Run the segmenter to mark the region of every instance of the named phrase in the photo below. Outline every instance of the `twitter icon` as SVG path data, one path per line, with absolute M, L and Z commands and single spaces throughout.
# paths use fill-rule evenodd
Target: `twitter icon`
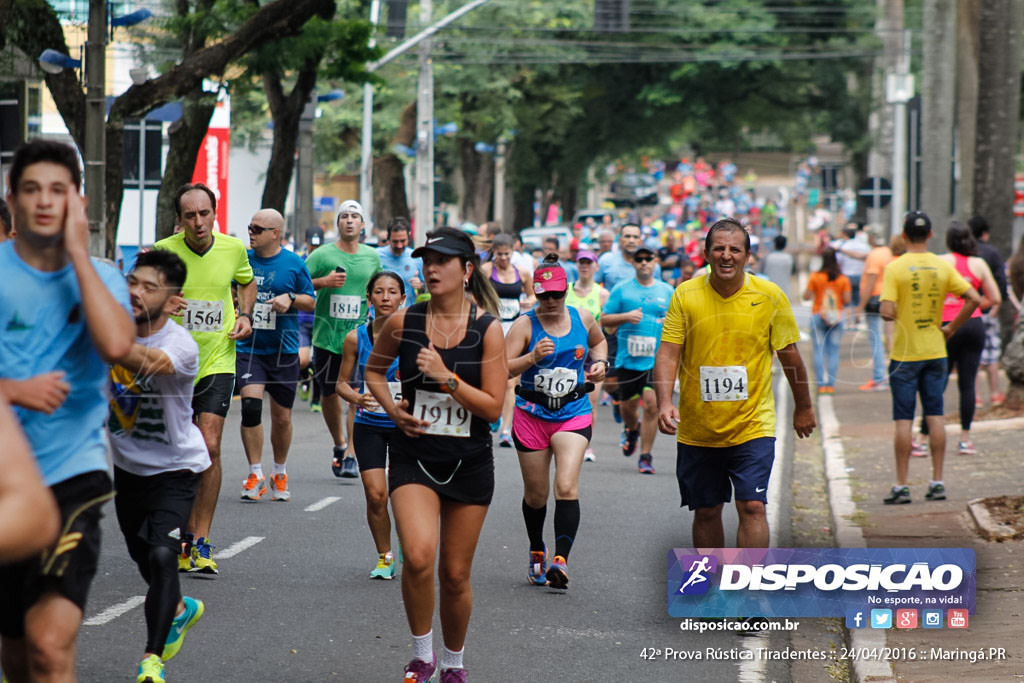
M 888 629 L 892 627 L 892 609 L 871 609 L 871 627 L 877 629 Z

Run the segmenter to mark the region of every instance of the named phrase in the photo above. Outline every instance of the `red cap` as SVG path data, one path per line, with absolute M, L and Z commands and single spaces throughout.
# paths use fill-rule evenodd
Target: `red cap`
M 567 289 L 567 278 L 565 272 L 561 266 L 554 265 L 552 266 L 541 266 L 534 273 L 534 290 L 535 294 L 539 294 L 551 292 L 565 292 Z
M 573 251 L 579 250 L 580 246 L 580 239 L 575 237 L 570 240 L 569 249 Z

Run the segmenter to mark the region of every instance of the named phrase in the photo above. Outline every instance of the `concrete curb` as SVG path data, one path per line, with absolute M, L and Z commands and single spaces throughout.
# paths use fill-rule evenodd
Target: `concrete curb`
M 984 504 L 982 497 L 968 502 L 968 511 L 981 535 L 988 540 L 1000 542 L 1014 539 L 1017 533 L 1013 528 L 995 521 Z
M 852 495 L 843 445 L 839 433 L 839 422 L 836 416 L 831 395 L 818 395 L 818 413 L 820 418 L 826 482 L 833 533 L 839 548 L 863 548 L 867 546 L 861 528 L 851 520 L 857 511 Z M 878 660 L 854 659 L 852 663 L 852 679 L 857 682 L 896 683 L 896 675 L 890 662 Z M 886 631 L 881 629 L 847 629 L 847 637 L 852 649 L 869 648 L 885 648 L 887 642 Z

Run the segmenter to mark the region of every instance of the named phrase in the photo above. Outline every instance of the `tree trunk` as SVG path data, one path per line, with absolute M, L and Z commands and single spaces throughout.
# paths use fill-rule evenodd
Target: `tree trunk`
M 1024 325 L 1018 324 L 1011 339 L 1005 348 L 1001 359 L 1009 381 L 1009 385 L 1003 405 L 1010 410 L 1019 411 L 1024 410 Z
M 391 219 L 397 217 L 411 218 L 406 198 L 404 164 L 394 153 L 388 152 L 373 161 L 373 181 L 375 224 L 379 226 L 386 226 Z M 416 103 L 412 102 L 403 110 L 398 130 L 391 143 L 411 146 L 415 139 L 416 123 Z
M 494 163 L 492 155 L 478 153 L 474 148 L 472 139 L 460 138 L 457 140 L 459 157 L 459 172 L 461 177 L 462 189 L 459 205 L 459 212 L 463 219 L 478 225 L 488 221 L 493 193 L 494 171 Z
M 174 194 L 181 185 L 191 182 L 199 150 L 208 130 L 209 123 L 216 106 L 216 94 L 203 92 L 201 86 L 184 98 L 182 117 L 169 128 L 169 149 L 157 203 L 156 239 L 161 239 L 173 234 L 176 221 L 176 215 L 173 204 Z
M 309 58 L 299 74 L 292 90 L 286 97 L 283 92 L 280 73 L 268 73 L 264 75 L 264 86 L 274 123 L 272 149 L 261 204 L 261 208 L 273 208 L 284 214 L 289 186 L 294 169 L 300 119 L 316 83 L 317 69 L 324 53 L 320 52 Z
M 949 47 L 956 44 L 956 5 L 945 0 L 926 0 L 924 7 L 924 43 L 923 74 L 921 87 L 922 117 L 921 207 L 932 218 L 933 245 L 944 245 L 946 229 L 952 216 L 951 208 L 953 157 L 953 132 L 956 97 L 956 51 Z

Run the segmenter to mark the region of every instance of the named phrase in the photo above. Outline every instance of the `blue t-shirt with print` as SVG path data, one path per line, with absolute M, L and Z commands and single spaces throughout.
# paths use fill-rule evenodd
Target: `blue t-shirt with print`
M 415 258 L 411 256 L 413 249 L 406 247 L 402 253 L 396 256 L 389 245 L 376 249 L 380 257 L 382 270 L 394 272 L 402 278 L 405 284 L 405 307 L 416 301 L 416 293 L 413 288 L 412 281 L 414 277 L 419 278 L 422 284 L 423 279 L 422 272 L 422 259 L 418 257 Z
M 614 367 L 640 371 L 653 369 L 657 348 L 660 343 L 661 329 L 674 291 L 670 284 L 655 278 L 649 286 L 642 286 L 635 277 L 616 286 L 611 292 L 603 310 L 603 314 L 619 314 L 641 309 L 643 317 L 640 323 L 624 323 L 617 328 L 617 352 Z
M 594 279 L 611 292 L 619 283 L 635 278 L 636 272 L 634 265 L 623 258 L 621 252 L 607 252 L 599 257 L 597 272 Z M 661 280 L 661 269 L 659 264 L 655 264 L 654 278 Z
M 271 315 L 268 302 L 279 295 L 290 293 L 316 296 L 310 275 L 302 258 L 291 251 L 282 249 L 276 256 L 268 258 L 258 257 L 252 249 L 247 252 L 257 285 L 257 306 L 253 313 L 253 333 L 248 338 L 236 341 L 236 352 L 259 355 L 284 354 L 297 354 L 299 347 L 299 324 L 297 312 L 294 307 L 285 313 L 275 312 Z
M 108 470 L 107 451 L 103 433 L 108 411 L 108 367 L 95 348 L 86 323 L 78 281 L 73 267 L 69 264 L 57 271 L 45 272 L 29 266 L 15 253 L 13 240 L 0 244 L 0 364 L 0 378 L 22 380 L 51 371 L 63 371 L 71 389 L 65 401 L 52 415 L 16 407 L 15 412 L 37 459 L 45 483 L 50 486 L 87 472 Z M 121 305 L 131 314 L 127 283 L 115 267 L 93 258 L 93 265 L 103 283 Z

